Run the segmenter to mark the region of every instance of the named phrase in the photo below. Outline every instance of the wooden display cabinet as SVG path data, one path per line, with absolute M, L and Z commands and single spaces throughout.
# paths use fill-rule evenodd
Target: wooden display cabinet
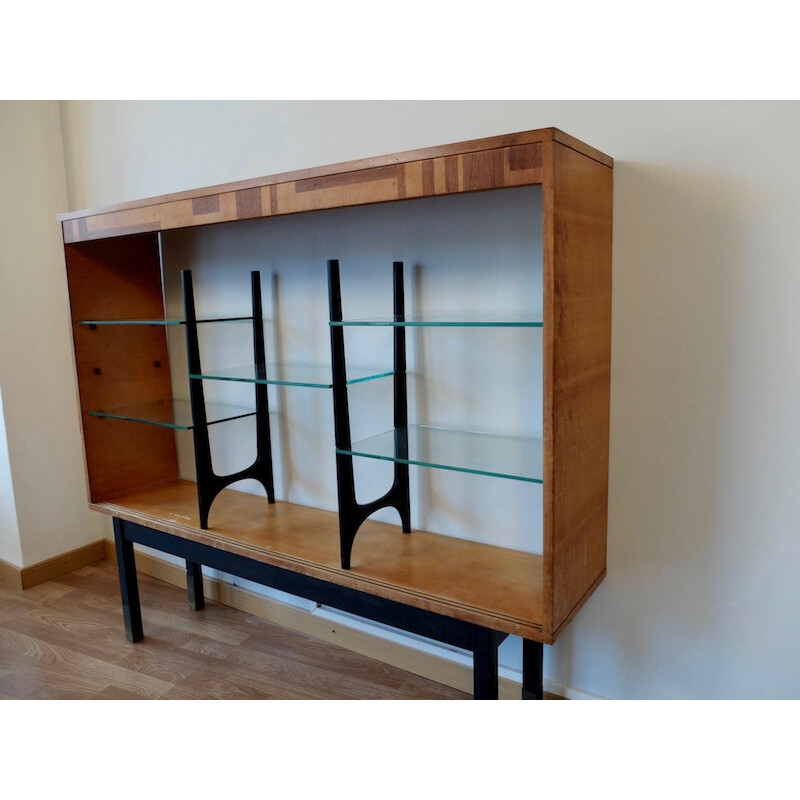
M 90 507 L 114 518 L 127 637 L 135 641 L 143 636 L 132 549 L 134 541 L 186 558 L 190 603 L 202 607 L 201 563 L 472 650 L 475 657 L 475 697 L 497 697 L 497 646 L 508 633 L 524 638 L 523 696 L 542 697 L 541 644 L 552 644 L 602 580 L 606 569 L 611 302 L 612 159 L 556 129 L 548 128 L 360 160 L 61 215 L 69 291 Z M 159 245 L 161 232 L 254 219 L 322 210 L 540 184 L 542 195 L 543 289 L 542 341 L 543 435 L 533 479 L 543 485 L 543 538 L 541 555 L 415 530 L 407 537 L 394 525 L 369 519 L 359 532 L 349 570 L 342 567 L 338 513 L 226 490 L 216 498 L 209 528 L 200 528 L 196 485 L 180 478 L 174 428 L 192 428 L 192 418 L 180 419 L 172 396 L 167 339 L 165 313 Z M 114 421 L 107 410 L 121 406 L 130 410 L 116 416 L 157 424 Z M 122 337 L 117 326 L 126 320 L 129 326 Z

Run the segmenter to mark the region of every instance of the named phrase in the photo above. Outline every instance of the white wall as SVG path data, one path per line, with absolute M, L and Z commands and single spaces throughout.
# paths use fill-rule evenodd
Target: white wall
M 800 639 L 795 610 L 800 602 L 799 482 L 800 356 L 795 320 L 800 286 L 799 253 L 800 163 L 795 152 L 800 109 L 797 103 L 475 102 L 469 103 L 67 103 L 61 104 L 70 208 L 94 206 L 263 174 L 531 128 L 555 125 L 615 157 L 612 407 L 608 576 L 545 660 L 545 676 L 559 683 L 606 697 L 800 697 Z
M 18 524 L 16 544 L 12 527 L 2 529 L 4 559 L 22 568 L 97 540 L 103 537 L 104 519 L 88 510 L 75 390 L 62 245 L 56 215 L 65 208 L 67 200 L 58 102 L 0 102 L 0 172 L 6 189 L 0 197 L 0 369 L 7 448 Z

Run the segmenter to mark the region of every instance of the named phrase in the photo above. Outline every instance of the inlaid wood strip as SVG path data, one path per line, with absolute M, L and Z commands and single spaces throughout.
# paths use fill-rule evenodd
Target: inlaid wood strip
M 209 215 L 202 215 L 194 216 L 192 212 L 192 201 L 186 200 L 168 204 L 162 207 L 160 216 L 158 229 L 169 229 L 182 227 L 193 224 L 209 224 L 214 221 L 219 217 L 218 213 L 213 216 Z
M 407 197 L 406 174 L 405 165 L 399 165 L 397 172 L 397 195 L 398 199 L 404 199 Z
M 260 189 L 252 189 L 242 190 L 235 193 L 236 201 L 236 215 L 237 219 L 245 219 L 256 218 L 262 216 L 262 209 L 261 194 Z
M 422 181 L 422 192 L 423 196 L 431 196 L 435 193 L 434 174 L 434 165 L 433 161 L 429 160 L 421 163 Z
M 509 154 L 502 150 L 497 150 L 486 153 L 476 153 L 466 154 L 460 157 L 462 167 L 463 181 L 460 187 L 465 191 L 472 191 L 477 189 L 500 188 L 505 184 L 505 164 Z
M 403 179 L 403 184 L 406 197 L 422 197 L 424 193 L 423 188 L 423 162 L 415 162 L 404 165 L 402 169 Z
M 458 192 L 460 187 L 459 180 L 459 156 L 449 156 L 444 159 L 445 163 L 445 190 L 448 194 Z
M 214 195 L 203 197 L 192 199 L 192 216 L 200 216 L 211 213 L 218 213 L 220 204 L 219 199 L 219 195 Z
M 433 167 L 434 175 L 434 194 L 439 195 L 447 193 L 446 172 L 445 158 L 434 159 Z
M 351 186 L 355 184 L 363 185 L 375 182 L 397 180 L 399 166 L 390 166 L 354 172 L 350 172 L 299 181 L 292 183 L 295 192 L 319 191 L 334 188 Z
M 542 167 L 542 148 L 540 144 L 525 145 L 506 148 L 505 152 L 509 170 L 514 171 L 537 169 Z

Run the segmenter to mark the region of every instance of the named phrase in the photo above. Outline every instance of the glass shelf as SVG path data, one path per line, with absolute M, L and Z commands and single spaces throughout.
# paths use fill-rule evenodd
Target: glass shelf
M 379 318 L 330 321 L 330 326 L 359 326 L 422 327 L 427 326 L 450 327 L 528 327 L 533 328 L 542 327 L 543 323 L 539 316 L 513 315 L 487 315 L 430 313 L 423 315 L 407 314 L 401 317 L 393 316 Z
M 172 400 L 160 400 L 106 409 L 89 410 L 88 414 L 97 417 L 129 421 L 182 430 L 192 430 L 193 424 L 190 401 L 174 399 Z M 225 421 L 255 415 L 255 410 L 216 403 L 206 402 L 206 412 L 208 424 L 214 424 Z
M 195 379 L 217 380 L 319 388 L 332 388 L 331 365 L 314 365 L 266 364 L 266 378 L 263 367 L 252 365 L 216 370 L 205 371 L 201 374 L 190 373 L 189 377 Z M 380 370 L 375 368 L 355 367 L 347 367 L 348 385 L 393 376 L 393 370 Z
M 538 483 L 543 483 L 543 440 L 523 437 L 510 437 L 426 426 L 410 425 L 353 443 L 350 450 L 336 449 L 338 453 L 417 465 Z
M 121 319 L 117 320 L 82 320 L 78 322 L 81 325 L 93 327 L 102 326 L 167 326 L 186 325 L 185 320 L 179 319 Z M 200 319 L 196 320 L 198 324 L 205 323 L 227 322 L 240 321 L 252 321 L 252 316 L 247 317 L 231 317 Z

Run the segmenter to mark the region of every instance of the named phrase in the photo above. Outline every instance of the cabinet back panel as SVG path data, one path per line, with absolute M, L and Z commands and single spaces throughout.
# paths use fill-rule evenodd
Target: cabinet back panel
M 344 313 L 349 319 L 388 316 L 392 310 L 392 261 L 404 261 L 407 314 L 438 312 L 542 318 L 541 188 L 524 187 L 329 211 L 163 233 L 163 255 L 168 315 L 180 313 L 180 269 L 191 266 L 200 316 L 238 315 L 249 305 L 249 270 L 261 268 L 268 360 L 287 363 L 331 363 L 326 260 L 340 259 Z M 510 436 L 542 437 L 542 330 L 537 328 L 436 328 L 407 328 L 409 422 Z M 437 469 L 411 467 L 412 527 L 541 554 L 542 491 L 539 485 Z M 331 392 L 327 390 L 269 387 L 277 498 L 328 509 L 337 508 Z M 353 442 L 379 434 L 393 427 L 391 379 L 354 385 L 348 389 Z M 253 357 L 248 324 L 201 325 L 201 352 L 204 369 L 245 364 Z M 247 419 L 219 426 L 212 433 L 215 470 L 234 473 L 254 457 L 254 421 Z M 348 366 L 392 367 L 392 331 L 387 328 L 345 328 Z M 392 464 L 358 457 L 355 461 L 357 496 L 362 503 L 381 495 L 392 483 Z M 243 406 L 253 402 L 253 386 L 225 381 L 205 381 L 206 399 Z M 184 338 L 177 328 L 168 332 L 173 358 L 173 392 L 177 396 L 186 392 Z M 178 437 L 181 477 L 193 478 L 191 438 Z M 397 523 L 397 512 L 383 509 L 375 518 Z M 237 484 L 236 489 L 260 492 L 258 485 Z

